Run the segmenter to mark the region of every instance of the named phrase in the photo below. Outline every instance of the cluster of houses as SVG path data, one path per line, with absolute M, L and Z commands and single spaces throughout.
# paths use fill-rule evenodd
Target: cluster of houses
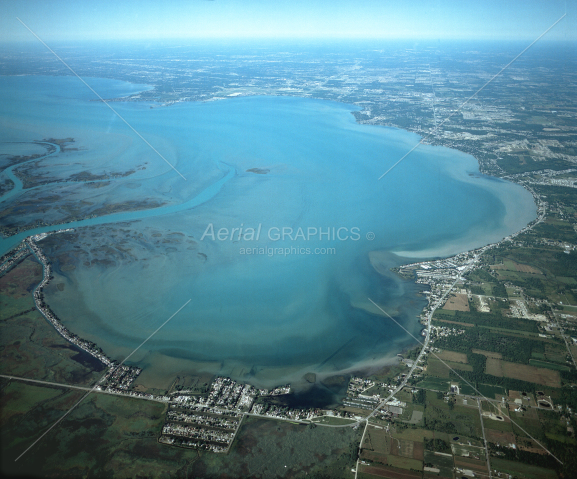
M 106 356 L 95 343 L 85 340 L 72 333 L 63 325 L 55 314 L 44 301 L 43 290 L 52 278 L 52 271 L 50 262 L 36 243 L 54 233 L 42 233 L 25 238 L 23 242 L 3 265 L 1 272 L 9 269 L 31 251 L 43 266 L 43 279 L 34 291 L 33 296 L 36 307 L 41 313 L 53 326 L 62 337 L 99 360 L 106 366 L 110 368 L 94 389 L 112 394 L 121 394 L 163 402 L 167 402 L 171 399 L 167 396 L 159 396 L 129 390 L 136 378 L 141 372 L 140 368 L 119 364 Z M 54 232 L 59 233 L 73 231 L 70 229 L 65 229 Z
M 252 406 L 256 398 L 264 396 L 276 396 L 290 393 L 290 385 L 281 386 L 271 390 L 263 389 L 258 389 L 250 385 L 237 382 L 229 378 L 217 377 L 211 385 L 211 389 L 207 395 L 190 395 L 180 391 L 171 395 L 170 403 L 160 441 L 162 443 L 209 450 L 215 452 L 226 452 L 232 443 L 244 415 L 249 414 L 258 414 L 251 411 L 256 407 L 260 412 L 259 405 Z
M 22 242 L 17 248 L 1 258 L 0 259 L 0 276 L 4 274 L 14 266 L 20 261 L 30 254 L 30 251 L 27 247 L 25 242 Z
M 109 370 L 104 377 L 100 380 L 100 384 L 104 384 L 106 386 L 123 390 L 128 390 L 132 385 L 134 381 L 142 371 L 142 369 L 134 366 L 127 366 L 122 364 Z

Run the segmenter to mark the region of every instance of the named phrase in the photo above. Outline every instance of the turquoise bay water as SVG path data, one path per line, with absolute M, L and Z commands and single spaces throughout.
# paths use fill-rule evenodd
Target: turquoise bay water
M 138 103 L 112 103 L 113 107 L 137 129 L 187 180 L 183 179 L 137 137 L 101 102 L 92 101 L 83 84 L 71 77 L 0 77 L 2 143 L 73 137 L 78 150 L 59 153 L 41 161 L 37 173 L 59 179 L 85 170 L 94 173 L 135 171 L 97 189 L 69 183 L 43 186 L 10 198 L 9 205 L 32 194 L 61 196 L 45 215 L 54 220 L 63 217 L 62 203 L 88 201 L 91 208 L 130 201 L 155 200 L 163 207 L 102 216 L 58 227 L 95 227 L 82 235 L 86 240 L 126 254 L 107 265 L 86 263 L 95 254 L 86 244 L 74 270 L 56 271 L 66 286 L 62 293 L 53 287 L 47 299 L 64 323 L 76 333 L 99 343 L 109 355 L 123 358 L 190 298 L 191 302 L 135 356 L 135 362 L 164 376 L 192 366 L 269 386 L 311 371 L 328 374 L 379 362 L 415 341 L 371 306 L 369 296 L 418 336 L 420 327 L 415 318 L 424 305 L 415 285 L 381 272 L 404 261 L 398 254 L 409 257 L 449 255 L 496 241 L 521 228 L 535 217 L 535 206 L 529 193 L 513 184 L 479 175 L 477 162 L 470 156 L 448 148 L 421 146 L 381 180 L 377 178 L 418 142 L 418 136 L 401 130 L 356 124 L 351 106 L 318 100 L 278 97 L 237 98 L 219 102 L 178 104 L 167 107 Z M 103 79 L 89 79 L 90 85 L 104 97 L 137 92 L 139 87 Z M 167 242 L 163 252 L 151 247 L 150 229 L 189 238 L 195 246 Z M 56 228 L 43 228 L 0 241 L 3 250 L 28 234 Z M 49 252 L 55 257 L 76 247 L 63 241 Z M 120 240 L 116 233 L 120 221 L 129 233 Z M 379 251 L 379 265 L 369 261 L 371 251 Z

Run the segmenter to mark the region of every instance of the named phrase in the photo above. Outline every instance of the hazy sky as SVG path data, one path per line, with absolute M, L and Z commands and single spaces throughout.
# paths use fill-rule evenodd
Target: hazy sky
M 575 1 L 555 0 L 413 0 L 409 2 L 381 0 L 123 0 L 0 0 L 0 41 L 35 40 L 17 20 L 17 16 L 46 41 L 98 39 L 241 37 L 299 37 L 382 38 L 425 39 L 510 39 L 533 40 L 567 11 L 567 17 L 550 32 L 548 39 L 577 40 L 577 7 Z

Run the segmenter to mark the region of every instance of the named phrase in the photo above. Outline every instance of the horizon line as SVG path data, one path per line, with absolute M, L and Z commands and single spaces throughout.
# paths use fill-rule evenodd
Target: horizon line
M 259 41 L 269 41 L 273 40 L 284 41 L 404 41 L 408 41 L 412 42 L 416 41 L 443 42 L 466 41 L 477 42 L 481 41 L 486 42 L 521 42 L 527 40 L 522 37 L 511 38 L 505 37 L 447 37 L 443 38 L 435 37 L 390 37 L 368 36 L 290 36 L 201 36 L 179 37 L 114 37 L 92 38 L 66 38 L 54 39 L 50 41 L 59 43 L 66 42 L 126 42 L 137 41 L 141 42 L 148 41 L 169 42 L 180 41 L 228 41 L 232 40 Z M 32 44 L 37 43 L 30 39 L 4 39 L 0 38 L 0 44 L 22 44 L 27 43 Z M 576 38 L 550 38 L 542 40 L 551 43 L 574 43 Z

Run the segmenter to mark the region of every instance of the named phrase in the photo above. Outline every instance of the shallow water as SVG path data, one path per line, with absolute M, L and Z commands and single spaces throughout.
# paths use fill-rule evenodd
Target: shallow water
M 157 358 L 180 358 L 183 364 L 190 364 L 262 384 L 276 384 L 304 371 L 334 373 L 391 357 L 415 340 L 371 307 L 369 296 L 418 336 L 420 327 L 415 318 L 424 305 L 415 285 L 375 271 L 368 253 L 382 250 L 380 272 L 403 261 L 392 253 L 421 257 L 455 253 L 497 241 L 535 219 L 535 206 L 530 194 L 517 185 L 479 175 L 477 161 L 467 154 L 441 147 L 421 146 L 379 181 L 380 176 L 420 140 L 416 135 L 401 130 L 356 124 L 351 106 L 318 100 L 280 97 L 237 98 L 218 102 L 181 104 L 162 108 L 136 103 L 113 103 L 114 107 L 187 179 L 183 179 L 137 137 L 102 103 L 90 101 L 84 86 L 72 77 L 1 77 L 2 94 L 1 119 L 11 126 L 2 132 L 2 142 L 74 137 L 77 149 L 42 160 L 37 172 L 59 178 L 78 172 L 135 171 L 95 190 L 72 184 L 45 186 L 41 192 L 61 195 L 61 202 L 88 200 L 93 207 L 131 201 L 154 200 L 164 207 L 95 218 L 71 225 L 94 227 L 83 231 L 80 246 L 53 239 L 48 252 L 56 258 L 78 246 L 74 268 L 56 269 L 65 291 L 52 288 L 46 298 L 63 322 L 74 332 L 103 346 L 107 354 L 123 358 L 187 301 L 192 300 L 133 359 L 141 365 L 158 369 L 160 377 L 174 369 L 174 362 Z M 101 79 L 89 79 L 95 91 L 130 92 L 128 85 Z M 57 201 L 46 215 L 55 219 L 65 214 Z M 108 262 L 94 261 L 106 245 Z M 3 249 L 17 240 L 13 238 L 2 241 Z

